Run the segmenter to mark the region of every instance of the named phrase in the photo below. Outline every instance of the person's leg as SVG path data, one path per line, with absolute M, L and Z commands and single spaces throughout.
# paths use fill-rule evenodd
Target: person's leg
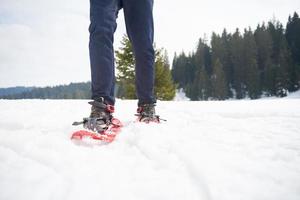
M 114 57 L 113 40 L 113 36 L 117 26 L 116 21 L 117 15 L 120 8 L 120 0 L 90 0 L 90 21 L 91 21 L 89 29 L 90 34 L 89 51 L 90 55 L 91 73 L 91 81 L 92 99 L 96 100 L 102 97 L 104 98 L 106 103 L 113 105 L 115 101 L 114 96 L 114 84 L 115 80 L 114 67 Z
M 137 95 L 139 100 L 138 105 L 146 104 L 150 104 L 155 103 L 155 98 L 153 94 L 154 86 L 154 63 L 155 55 L 153 47 L 153 35 L 154 37 L 153 18 L 152 12 L 153 10 L 153 0 L 123 0 L 123 6 L 125 18 L 127 33 L 132 44 L 136 62 L 136 87 Z

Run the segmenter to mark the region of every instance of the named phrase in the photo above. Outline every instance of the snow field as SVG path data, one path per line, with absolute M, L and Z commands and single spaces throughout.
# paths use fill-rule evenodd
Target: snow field
M 0 100 L 0 200 L 37 199 L 73 200 L 90 199 L 115 200 L 119 199 L 142 200 L 154 199 L 171 200 L 181 199 L 250 200 L 299 200 L 300 193 L 300 99 L 286 99 L 196 102 L 181 101 L 175 102 L 158 102 L 157 113 L 169 121 L 159 124 L 145 124 L 135 123 L 136 101 L 117 100 L 115 116 L 124 123 L 123 130 L 112 144 L 88 143 L 75 143 L 70 140 L 71 133 L 79 128 L 72 127 L 71 123 L 89 114 L 90 107 L 85 100 Z

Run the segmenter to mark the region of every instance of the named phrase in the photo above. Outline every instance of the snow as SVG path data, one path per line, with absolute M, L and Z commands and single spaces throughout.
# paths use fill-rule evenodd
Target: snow
M 293 92 L 287 95 L 289 96 L 285 97 L 283 98 L 293 99 L 300 99 L 300 90 L 299 90 L 295 92 Z
M 23 199 L 38 200 L 94 200 L 98 199 L 109 200 L 127 199 L 132 200 L 222 200 L 300 200 L 300 98 L 284 98 L 283 99 L 197 102 L 184 101 L 158 102 L 157 111 L 167 122 L 159 124 L 145 124 L 135 123 L 136 101 L 117 100 L 115 116 L 122 120 L 125 126 L 114 142 L 110 144 L 91 143 L 86 145 L 73 143 L 70 139 L 71 133 L 77 129 L 71 126 L 72 122 L 88 115 L 90 107 L 85 100 L 0 100 L 0 200 L 19 200 Z
M 181 88 L 176 90 L 175 96 L 173 100 L 176 101 L 189 101 L 190 100 L 186 95 L 183 89 L 184 88 Z

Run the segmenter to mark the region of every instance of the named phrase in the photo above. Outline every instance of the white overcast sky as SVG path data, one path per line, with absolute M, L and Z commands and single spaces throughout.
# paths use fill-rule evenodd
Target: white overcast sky
M 21 86 L 40 86 L 64 84 L 90 80 L 90 73 L 88 49 L 89 1 L 85 0 L 0 0 L 0 87 Z M 255 28 L 257 24 L 275 17 L 285 25 L 289 14 L 300 11 L 300 0 L 207 0 L 154 0 L 155 32 L 155 42 L 157 47 L 164 47 L 168 52 L 171 60 L 175 52 L 188 52 L 193 51 L 199 38 L 205 36 L 210 37 L 212 31 L 220 34 L 225 26 L 230 33 L 237 28 L 243 29 L 249 26 Z M 125 32 L 123 13 L 119 12 L 118 27 L 115 36 L 115 48 L 118 48 L 120 39 Z

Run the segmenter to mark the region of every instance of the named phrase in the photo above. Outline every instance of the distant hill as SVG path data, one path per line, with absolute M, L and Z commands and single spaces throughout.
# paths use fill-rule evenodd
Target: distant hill
M 91 98 L 90 87 L 90 82 L 83 82 L 79 83 L 71 83 L 67 85 L 61 85 L 50 87 L 22 87 L 8 88 L 4 88 L 0 89 L 0 99 L 89 99 Z
M 35 87 L 23 87 L 19 86 L 17 87 L 1 88 L 0 89 L 0 96 L 11 95 L 19 94 L 23 92 L 27 92 L 32 90 Z

